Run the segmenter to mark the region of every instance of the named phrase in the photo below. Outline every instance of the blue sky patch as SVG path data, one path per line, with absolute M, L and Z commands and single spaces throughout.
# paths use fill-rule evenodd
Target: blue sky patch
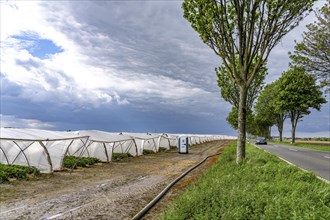
M 49 58 L 50 55 L 63 52 L 63 48 L 56 46 L 53 42 L 53 41 L 46 39 L 41 39 L 37 37 L 33 36 L 23 35 L 18 36 L 16 35 L 11 37 L 18 40 L 19 40 L 23 49 L 25 49 L 31 54 L 35 57 L 37 57 L 41 59 L 45 59 Z

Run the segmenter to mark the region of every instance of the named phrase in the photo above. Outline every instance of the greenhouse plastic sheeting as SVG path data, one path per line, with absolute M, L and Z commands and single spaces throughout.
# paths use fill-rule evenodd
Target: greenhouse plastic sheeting
M 112 153 L 129 153 L 133 156 L 138 155 L 138 151 L 137 146 L 133 138 L 127 135 L 119 133 L 114 133 L 101 131 L 91 130 L 86 130 L 82 131 L 78 131 L 74 133 L 85 136 L 89 136 L 89 139 L 84 150 L 79 153 L 71 154 L 71 155 L 87 157 L 95 157 L 99 159 L 104 162 L 108 162 L 112 160 Z
M 124 134 L 132 137 L 135 141 L 137 145 L 138 149 L 138 155 L 142 155 L 144 149 L 149 150 L 151 150 L 155 152 L 158 152 L 160 147 L 168 149 L 170 149 L 171 144 L 169 135 L 163 134 L 143 133 L 124 133 Z M 175 145 L 173 146 L 176 146 L 176 142 Z
M 69 149 L 71 148 L 76 150 L 84 148 L 86 142 L 88 137 L 79 136 L 69 132 L 50 131 L 31 129 L 23 129 L 1 128 L 0 133 L 0 163 L 5 164 L 15 164 L 27 166 L 33 166 L 44 172 L 51 172 L 55 170 L 61 170 L 63 167 L 63 159 Z
M 33 166 L 37 168 L 42 172 L 51 172 L 63 169 L 63 160 L 65 156 L 70 155 L 80 157 L 95 157 L 104 162 L 108 162 L 112 160 L 113 153 L 128 153 L 134 156 L 142 155 L 144 149 L 150 150 L 157 152 L 161 147 L 168 149 L 172 146 L 177 146 L 178 142 L 178 138 L 181 134 L 166 134 L 144 133 L 115 133 L 93 130 L 89 130 L 75 131 L 71 132 L 30 129 L 0 128 L 0 163 L 5 164 L 15 164 L 29 166 Z M 189 138 L 189 143 L 193 145 L 215 140 L 228 139 L 235 139 L 235 137 L 219 135 L 207 135 L 183 134 Z

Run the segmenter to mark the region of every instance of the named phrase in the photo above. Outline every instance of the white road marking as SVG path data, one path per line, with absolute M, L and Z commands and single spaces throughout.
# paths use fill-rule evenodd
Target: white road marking
M 328 156 L 324 156 L 325 158 L 330 159 L 330 157 Z

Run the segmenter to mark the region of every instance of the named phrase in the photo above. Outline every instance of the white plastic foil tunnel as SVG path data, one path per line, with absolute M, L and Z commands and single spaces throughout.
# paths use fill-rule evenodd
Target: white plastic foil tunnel
M 1 128 L 0 133 L 0 164 L 14 164 L 28 166 L 34 166 L 42 172 L 51 172 L 55 170 L 61 170 L 63 167 L 63 161 L 64 157 L 69 150 L 78 151 L 84 148 L 89 137 L 78 136 L 68 132 L 49 131 L 30 129 L 11 129 Z
M 99 159 L 103 162 L 111 162 L 114 153 L 128 153 L 133 156 L 139 156 L 143 154 L 143 150 L 150 150 L 156 152 L 161 148 L 170 149 L 170 147 L 177 146 L 179 134 L 165 134 L 143 133 L 115 133 L 93 130 L 84 130 L 71 132 L 30 129 L 0 128 L 0 164 L 14 164 L 28 166 L 34 166 L 42 172 L 50 172 L 63 169 L 64 156 L 89 157 L 94 157 Z M 187 135 L 190 139 L 189 141 L 190 145 L 200 144 L 208 141 L 226 139 L 233 139 L 235 137 L 218 135 L 195 135 Z

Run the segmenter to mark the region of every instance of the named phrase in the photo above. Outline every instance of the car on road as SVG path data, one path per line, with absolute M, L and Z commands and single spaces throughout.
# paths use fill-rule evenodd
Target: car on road
M 258 137 L 255 142 L 255 144 L 263 144 L 267 145 L 267 141 L 265 137 Z

